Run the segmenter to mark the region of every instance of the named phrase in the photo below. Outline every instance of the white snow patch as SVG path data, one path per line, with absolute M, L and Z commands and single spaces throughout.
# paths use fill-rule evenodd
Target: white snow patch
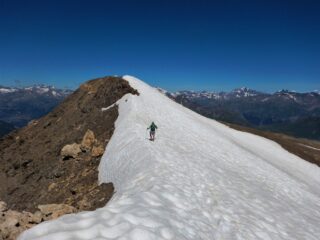
M 103 108 L 101 108 L 102 111 L 106 111 L 111 108 L 117 105 L 118 105 L 117 101 L 116 103 L 114 103 L 107 107 Z
M 17 89 L 11 88 L 0 88 L 0 93 L 5 93 L 3 94 L 8 93 L 12 93 L 17 91 Z
M 36 87 L 37 89 L 37 93 L 42 94 L 46 93 L 50 90 L 49 89 L 48 87 L 42 87 L 38 86 Z
M 313 147 L 308 145 L 302 144 L 299 143 L 299 145 L 306 147 L 311 149 L 320 151 L 320 149 L 318 148 Z
M 320 239 L 319 221 L 320 217 L 320 169 L 315 165 L 311 164 L 288 152 L 272 141 L 250 134 L 231 129 L 222 124 L 199 115 L 174 102 L 143 82 L 133 77 L 125 76 L 130 85 L 139 91 L 140 96 L 127 94 L 119 102 L 119 116 L 115 124 L 115 130 L 103 156 L 99 168 L 99 182 L 114 182 L 116 193 L 106 206 L 91 212 L 66 215 L 56 220 L 43 223 L 23 233 L 18 240 L 134 239 L 140 240 L 147 239 L 200 239 L 204 240 L 223 239 L 241 239 L 246 240 L 269 239 L 275 240 L 279 239 L 314 240 Z M 147 138 L 146 128 L 152 120 L 159 126 L 155 142 L 150 142 Z

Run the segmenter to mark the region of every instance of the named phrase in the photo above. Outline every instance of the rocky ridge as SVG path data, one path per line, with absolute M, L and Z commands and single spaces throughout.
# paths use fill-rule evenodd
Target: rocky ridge
M 20 232 L 39 222 L 31 220 L 34 216 L 41 216 L 42 221 L 60 216 L 61 211 L 65 213 L 87 210 L 92 210 L 104 206 L 111 197 L 113 192 L 113 187 L 112 183 L 98 185 L 98 168 L 101 156 L 112 135 L 114 128 L 114 123 L 118 116 L 118 112 L 116 102 L 127 93 L 138 94 L 126 81 L 119 77 L 105 77 L 86 82 L 51 112 L 40 119 L 32 121 L 25 127 L 11 133 L 0 140 L 0 200 L 6 203 L 5 213 L 2 213 L 0 221 L 1 233 L 7 232 L 9 218 L 28 219 L 9 224 L 15 228 L 14 232 Z M 40 206 L 60 206 L 49 214 Z M 15 239 L 16 234 L 3 234 L 2 239 Z M 101 109 L 115 104 L 106 110 Z

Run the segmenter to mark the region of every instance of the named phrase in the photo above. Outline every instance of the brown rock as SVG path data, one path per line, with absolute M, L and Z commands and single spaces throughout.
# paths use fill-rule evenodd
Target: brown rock
M 0 240 L 3 240 L 8 239 L 9 233 L 9 231 L 7 229 L 0 229 L 1 230 L 0 233 Z M 1 228 L 1 225 L 0 227 Z
M 83 199 L 78 202 L 78 207 L 81 209 L 87 209 L 91 207 L 91 204 L 86 200 L 88 199 Z
M 93 145 L 95 142 L 96 141 L 94 133 L 89 129 L 88 129 L 85 134 L 82 140 L 81 144 L 81 148 L 85 150 L 91 150 Z
M 43 216 L 41 212 L 40 211 L 36 211 L 32 216 L 29 222 L 34 223 L 38 223 L 42 222 L 43 218 Z
M 5 202 L 1 201 L 0 202 L 0 212 L 5 212 L 3 211 L 7 210 L 7 206 Z
M 33 215 L 32 213 L 23 211 L 22 213 L 18 213 L 19 215 L 19 225 L 22 226 L 26 226 L 30 223 L 28 222 L 32 222 Z
M 98 157 L 103 155 L 104 151 L 104 149 L 102 145 L 98 145 L 100 146 L 93 146 L 91 154 L 93 157 Z
M 10 209 L 2 212 L 0 216 L 0 240 L 15 240 L 18 236 L 20 234 L 24 231 L 41 222 L 42 220 L 42 215 L 40 211 L 39 211 L 34 214 L 25 211 L 21 212 L 15 211 Z M 6 205 L 5 204 L 6 203 L 0 202 L 3 203 L 2 205 Z
M 15 211 L 10 210 L 6 212 L 5 216 L 5 220 L 1 225 L 1 229 L 10 229 L 14 227 L 19 223 L 20 215 L 19 213 Z
M 61 156 L 65 158 L 72 157 L 72 158 L 76 158 L 79 153 L 81 152 L 80 145 L 75 143 L 71 144 L 69 144 L 64 146 L 61 151 Z
M 58 185 L 55 183 L 51 183 L 48 187 L 48 191 L 50 191 L 56 187 Z
M 44 205 L 39 205 L 38 207 L 42 214 L 45 215 L 46 219 L 54 219 L 66 214 L 73 213 L 77 212 L 76 211 L 76 208 L 73 207 L 65 204 L 48 204 Z

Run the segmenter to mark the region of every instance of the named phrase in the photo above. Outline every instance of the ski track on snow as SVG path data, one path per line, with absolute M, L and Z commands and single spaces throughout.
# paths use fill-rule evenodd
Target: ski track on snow
M 316 240 L 320 239 L 320 168 L 289 153 L 274 142 L 254 135 L 233 130 L 215 121 L 203 117 L 177 104 L 143 82 L 130 76 L 124 76 L 131 86 L 139 91 L 140 96 L 127 94 L 119 101 L 119 116 L 114 133 L 99 166 L 99 182 L 114 182 L 116 193 L 106 206 L 95 211 L 66 215 L 56 220 L 45 222 L 23 233 L 18 240 L 122 239 L 141 240 L 163 239 L 244 240 L 255 239 L 274 240 L 279 239 Z M 155 142 L 146 141 L 146 127 L 154 120 L 158 127 Z

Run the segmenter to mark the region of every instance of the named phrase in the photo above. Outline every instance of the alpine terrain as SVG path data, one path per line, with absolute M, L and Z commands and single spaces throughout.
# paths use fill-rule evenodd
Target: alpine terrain
M 1 137 L 13 130 L 15 128 L 19 128 L 23 127 L 28 124 L 28 122 L 34 119 L 41 117 L 49 112 L 60 103 L 69 95 L 73 92 L 70 90 L 64 89 L 60 89 L 50 86 L 41 84 L 27 87 L 10 87 L 0 86 L 0 137 Z
M 296 137 L 316 140 L 320 140 L 320 95 L 318 91 L 301 93 L 293 91 L 285 90 L 278 91 L 274 93 L 264 93 L 244 87 L 228 92 L 213 92 L 203 91 L 199 92 L 191 91 L 180 91 L 172 93 L 164 91 L 165 94 L 179 103 L 207 117 L 232 124 L 236 124 L 261 130 L 265 130 L 275 132 L 282 133 Z
M 44 222 L 24 232 L 19 236 L 19 240 L 57 240 L 127 239 L 134 240 L 171 239 L 196 239 L 211 240 L 215 239 L 274 240 L 280 239 L 313 240 L 320 239 L 319 221 L 320 217 L 320 168 L 290 153 L 274 142 L 252 134 L 238 131 L 211 119 L 206 118 L 182 106 L 163 95 L 158 90 L 131 76 L 123 76 L 132 89 L 127 86 L 121 99 L 113 98 L 114 102 L 108 101 L 105 106 L 95 105 L 95 120 L 99 116 L 118 106 L 119 115 L 115 123 L 115 128 L 99 164 L 99 183 L 113 183 L 115 191 L 110 201 L 103 207 L 92 211 L 80 212 L 62 216 L 54 220 Z M 149 141 L 146 129 L 153 120 L 158 127 L 154 141 Z M 41 127 L 58 129 L 54 127 L 60 120 L 55 116 L 51 116 L 53 120 L 41 122 Z M 81 138 L 88 129 L 96 124 L 81 126 L 80 122 L 76 122 L 71 130 L 81 129 Z M 87 93 L 80 97 L 97 96 L 93 99 L 102 101 L 107 95 L 95 95 L 96 90 L 83 91 Z M 81 194 L 69 201 L 77 207 L 82 198 Z M 75 161 L 78 157 L 66 156 L 59 163 Z M 94 113 L 84 105 L 80 105 L 86 116 Z M 51 138 L 57 137 L 59 142 L 66 138 L 49 131 Z M 96 136 L 103 136 L 103 128 L 93 129 Z M 70 111 L 60 107 L 54 112 Z M 19 138 L 12 139 L 22 145 Z M 42 147 L 45 151 L 48 143 L 44 143 Z M 61 189 L 65 186 L 57 180 Z M 54 151 L 59 152 L 63 144 Z M 51 180 L 45 180 L 44 184 L 49 184 Z M 37 139 L 40 134 L 31 136 Z M 76 178 L 81 180 L 81 174 Z M 82 140 L 78 136 L 77 142 Z
M 14 240 L 20 232 L 41 222 L 56 218 L 64 214 L 87 210 L 92 210 L 104 206 L 113 194 L 113 183 L 98 184 L 98 168 L 103 152 L 111 137 L 114 129 L 114 123 L 118 116 L 117 105 L 101 112 L 101 108 L 116 102 L 127 93 L 138 94 L 135 90 L 129 86 L 128 82 L 118 77 L 106 77 L 88 81 L 80 86 L 77 90 L 66 98 L 63 102 L 47 115 L 31 122 L 26 126 L 7 135 L 0 139 L 0 240 Z

